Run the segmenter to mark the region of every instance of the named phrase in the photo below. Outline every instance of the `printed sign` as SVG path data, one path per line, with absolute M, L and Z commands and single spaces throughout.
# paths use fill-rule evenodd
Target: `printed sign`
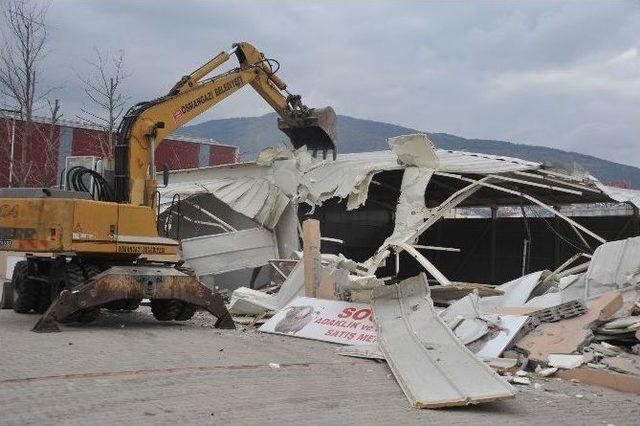
M 279 311 L 270 319 L 260 327 L 258 331 L 351 345 L 370 345 L 377 342 L 376 326 L 373 320 L 371 307 L 366 304 L 302 297 L 298 297 L 284 308 Z

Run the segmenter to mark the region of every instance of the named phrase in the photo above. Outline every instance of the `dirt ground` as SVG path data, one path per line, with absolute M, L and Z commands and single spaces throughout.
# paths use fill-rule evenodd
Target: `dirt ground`
M 217 330 L 212 327 L 212 318 L 200 312 L 192 321 L 163 323 L 155 321 L 145 306 L 136 312 L 120 314 L 104 312 L 96 323 L 83 326 L 64 326 L 61 333 L 39 334 L 30 331 L 38 316 L 19 315 L 7 310 L 0 311 L 0 424 L 104 424 L 125 423 L 148 424 L 204 423 L 227 424 L 506 424 L 568 424 L 612 425 L 637 424 L 640 413 L 640 397 L 615 391 L 552 378 L 536 380 L 543 387 L 517 386 L 518 396 L 512 400 L 453 409 L 417 410 L 411 408 L 385 363 L 339 356 L 334 353 L 337 345 L 260 333 L 254 330 Z

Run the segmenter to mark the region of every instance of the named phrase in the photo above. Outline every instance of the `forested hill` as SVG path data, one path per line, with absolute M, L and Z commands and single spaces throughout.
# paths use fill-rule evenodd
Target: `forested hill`
M 603 182 L 628 181 L 633 188 L 640 188 L 640 168 L 619 164 L 588 155 L 546 147 L 527 145 L 494 140 L 468 139 L 444 133 L 431 133 L 427 132 L 438 148 L 478 152 L 515 157 L 533 161 L 569 165 L 576 163 L 584 167 Z M 180 129 L 179 134 L 190 136 L 211 138 L 226 144 L 237 145 L 244 160 L 253 160 L 262 149 L 287 141 L 286 136 L 277 129 L 275 112 L 261 116 L 213 120 Z M 339 152 L 360 152 L 389 149 L 385 139 L 390 137 L 424 131 L 376 121 L 361 119 L 339 115 L 338 120 Z

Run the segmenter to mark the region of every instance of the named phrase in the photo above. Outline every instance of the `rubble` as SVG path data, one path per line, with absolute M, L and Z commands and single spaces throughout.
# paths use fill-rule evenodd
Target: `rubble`
M 622 306 L 622 297 L 617 291 L 605 294 L 590 304 L 587 312 L 583 315 L 553 323 L 547 323 L 540 325 L 537 329 L 520 339 L 515 346 L 529 353 L 531 359 L 538 362 L 546 362 L 550 354 L 570 354 L 581 349 L 588 344 L 593 335 L 591 328 L 595 322 L 604 317 L 609 317 Z
M 241 322 L 253 325 L 263 321 L 259 331 L 340 344 L 335 354 L 387 362 L 396 380 L 414 407 L 433 408 L 513 398 L 516 391 L 506 382 L 530 386 L 533 377 L 559 376 L 639 394 L 640 302 L 640 238 L 633 231 L 604 238 L 605 227 L 570 215 L 571 204 L 625 202 L 634 210 L 628 221 L 638 220 L 639 197 L 636 192 L 610 188 L 591 177 L 561 174 L 541 164 L 505 157 L 436 149 L 426 135 L 417 134 L 388 139 L 390 151 L 338 155 L 336 162 L 312 158 L 306 150 L 272 149 L 263 152 L 256 163 L 183 172 L 175 185 L 162 190 L 162 206 L 169 206 L 168 199 L 179 192 L 186 207 L 176 220 L 175 210 L 163 213 L 190 237 L 183 239 L 185 260 L 196 272 L 216 285 L 234 284 L 229 309 Z M 444 221 L 472 224 L 456 217 L 460 212 L 481 205 L 491 206 L 489 227 L 479 235 L 440 226 Z M 498 241 L 495 222 L 501 207 L 517 212 L 516 222 L 527 230 L 520 246 L 507 239 Z M 489 238 L 491 256 L 467 254 Z M 546 231 L 555 239 L 538 243 L 531 240 Z M 541 225 L 533 235 L 530 221 Z M 547 254 L 543 250 L 554 250 L 553 262 Z M 371 226 L 364 234 L 358 226 Z M 202 248 L 191 250 L 201 240 Z M 223 204 L 220 214 L 212 212 Z M 243 235 L 257 235 L 241 241 Z
M 385 360 L 384 355 L 377 344 L 370 344 L 366 345 L 352 345 L 340 347 L 336 350 L 336 354 L 346 356 L 361 358 L 373 359 L 380 360 Z
M 542 367 L 541 365 L 537 365 L 534 371 L 538 375 L 542 377 L 548 377 L 553 375 L 558 371 L 558 367 Z
M 640 376 L 629 374 L 623 374 L 608 370 L 592 369 L 583 366 L 578 368 L 559 371 L 558 376 L 566 380 L 577 380 L 583 383 L 600 386 L 624 392 L 640 395 Z
M 559 369 L 571 369 L 576 368 L 582 365 L 586 361 L 583 355 L 552 354 L 549 354 L 548 359 L 548 364 Z

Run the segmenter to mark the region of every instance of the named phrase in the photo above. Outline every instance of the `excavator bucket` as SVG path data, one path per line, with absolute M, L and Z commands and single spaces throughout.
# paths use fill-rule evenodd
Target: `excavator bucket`
M 308 150 L 312 151 L 315 157 L 319 151 L 323 153 L 323 158 L 326 158 L 328 151 L 331 149 L 334 161 L 337 155 L 337 138 L 336 115 L 332 107 L 330 107 L 310 109 L 308 114 L 285 120 L 281 118 L 278 119 L 278 128 L 288 136 L 296 149 L 306 145 Z

